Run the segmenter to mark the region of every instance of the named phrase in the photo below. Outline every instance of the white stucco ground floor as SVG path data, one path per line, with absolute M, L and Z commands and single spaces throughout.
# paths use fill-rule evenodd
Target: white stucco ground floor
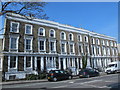
M 7 80 L 14 79 L 21 79 L 26 78 L 27 75 L 32 74 L 39 74 L 39 72 L 47 72 L 47 70 L 52 68 L 61 69 L 65 70 L 69 68 L 74 67 L 78 69 L 81 69 L 83 67 L 82 64 L 82 56 L 66 55 L 48 54 L 50 55 L 17 55 L 13 54 L 11 55 L 6 55 L 7 58 L 3 58 L 6 56 L 1 56 L 1 59 L 3 61 L 2 59 L 6 59 L 7 61 L 6 65 L 7 67 L 7 71 L 3 71 L 3 73 L 5 77 Z M 88 56 L 87 59 L 87 67 L 97 68 L 101 68 L 103 71 L 104 69 L 107 65 L 109 63 L 117 60 L 117 57 L 108 57 L 98 56 L 100 57 L 96 56 L 97 57 L 93 56 Z M 3 69 L 4 67 L 5 63 L 4 65 L 3 63 Z

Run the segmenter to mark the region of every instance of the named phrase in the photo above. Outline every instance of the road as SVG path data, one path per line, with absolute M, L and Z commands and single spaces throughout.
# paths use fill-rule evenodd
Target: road
M 19 84 L 7 85 L 3 85 L 2 88 L 27 88 L 31 89 L 32 88 L 36 88 L 37 90 L 46 89 L 62 88 L 107 88 L 108 90 L 112 90 L 112 88 L 119 88 L 117 87 L 119 86 L 120 88 L 120 83 L 119 78 L 120 80 L 120 75 L 118 74 L 111 74 L 107 75 L 95 77 L 87 78 L 80 78 L 69 80 L 59 81 L 55 82 L 51 82 L 45 81 L 47 82 L 43 82 L 37 83 L 39 82 L 33 83 L 29 83 Z M 116 90 L 118 89 L 114 89 Z

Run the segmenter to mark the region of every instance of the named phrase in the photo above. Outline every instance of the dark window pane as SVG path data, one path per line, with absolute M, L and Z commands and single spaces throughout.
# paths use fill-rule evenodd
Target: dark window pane
M 11 56 L 10 59 L 10 68 L 15 68 L 16 66 L 16 56 Z

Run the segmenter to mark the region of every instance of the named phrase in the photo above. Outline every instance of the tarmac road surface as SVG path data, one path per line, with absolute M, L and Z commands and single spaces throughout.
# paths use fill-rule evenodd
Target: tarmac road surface
M 32 90 L 34 89 L 33 88 L 37 90 L 52 89 L 65 88 L 63 89 L 67 88 L 65 89 L 70 88 L 68 89 L 73 88 L 79 89 L 82 88 L 104 88 L 108 90 L 112 90 L 114 88 L 115 88 L 114 90 L 118 90 L 116 89 L 120 90 L 120 75 L 118 74 L 111 74 L 107 75 L 95 77 L 85 78 L 79 78 L 70 80 L 66 80 L 54 82 L 47 82 L 49 81 L 41 82 L 36 82 L 16 84 L 10 84 L 10 85 L 8 84 L 2 85 L 3 90 L 5 89 L 6 90 L 8 88 L 12 88 L 12 89 L 9 90 L 13 90 L 13 88 L 20 88 L 23 90 L 25 89 L 23 88 L 27 88 L 25 90 L 28 88 L 29 88 L 29 90 L 31 90 L 32 88 Z

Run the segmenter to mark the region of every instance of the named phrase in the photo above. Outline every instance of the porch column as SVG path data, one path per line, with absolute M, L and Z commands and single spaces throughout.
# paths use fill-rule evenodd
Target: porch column
M 35 64 L 34 62 L 35 70 L 36 72 L 37 68 L 37 58 L 36 56 L 34 60 Z
M 45 70 L 44 69 L 44 57 L 41 57 L 41 71 Z
M 59 69 L 61 69 L 61 65 L 60 58 L 59 56 Z
M 79 58 L 77 58 L 77 67 L 79 70 Z
M 97 61 L 100 61 L 98 62 L 99 64 L 98 65 L 102 67 L 101 58 Z
M 96 61 L 97 67 L 99 66 L 99 61 L 98 63 L 99 59 L 98 57 Z
M 16 68 L 18 72 L 18 56 L 16 56 Z
M 71 58 L 71 67 L 73 67 L 73 58 Z
M 53 67 L 56 68 L 56 57 L 53 57 Z
M 73 67 L 77 67 L 75 65 L 75 58 L 73 58 Z
M 67 69 L 69 66 L 69 58 L 67 58 Z
M 26 71 L 26 56 L 24 56 L 24 71 Z
M 90 67 L 90 58 L 88 56 L 87 61 L 87 66 Z
M 95 57 L 93 63 L 94 61 L 94 68 L 96 68 L 96 59 Z
M 31 55 L 31 68 L 33 71 L 33 57 Z
M 46 70 L 49 66 L 49 57 L 46 57 Z
M 52 68 L 54 68 L 54 57 L 52 57 Z
M 82 69 L 83 67 L 82 62 L 82 58 L 80 58 L 80 63 Z
M 8 72 L 10 68 L 10 56 L 8 56 Z
M 105 64 L 105 68 L 107 65 L 107 61 L 108 60 L 104 59 Z
M 71 67 L 71 62 L 69 57 L 68 59 L 69 65 L 67 66 Z
M 66 67 L 66 58 L 63 58 L 63 68 L 65 71 Z

